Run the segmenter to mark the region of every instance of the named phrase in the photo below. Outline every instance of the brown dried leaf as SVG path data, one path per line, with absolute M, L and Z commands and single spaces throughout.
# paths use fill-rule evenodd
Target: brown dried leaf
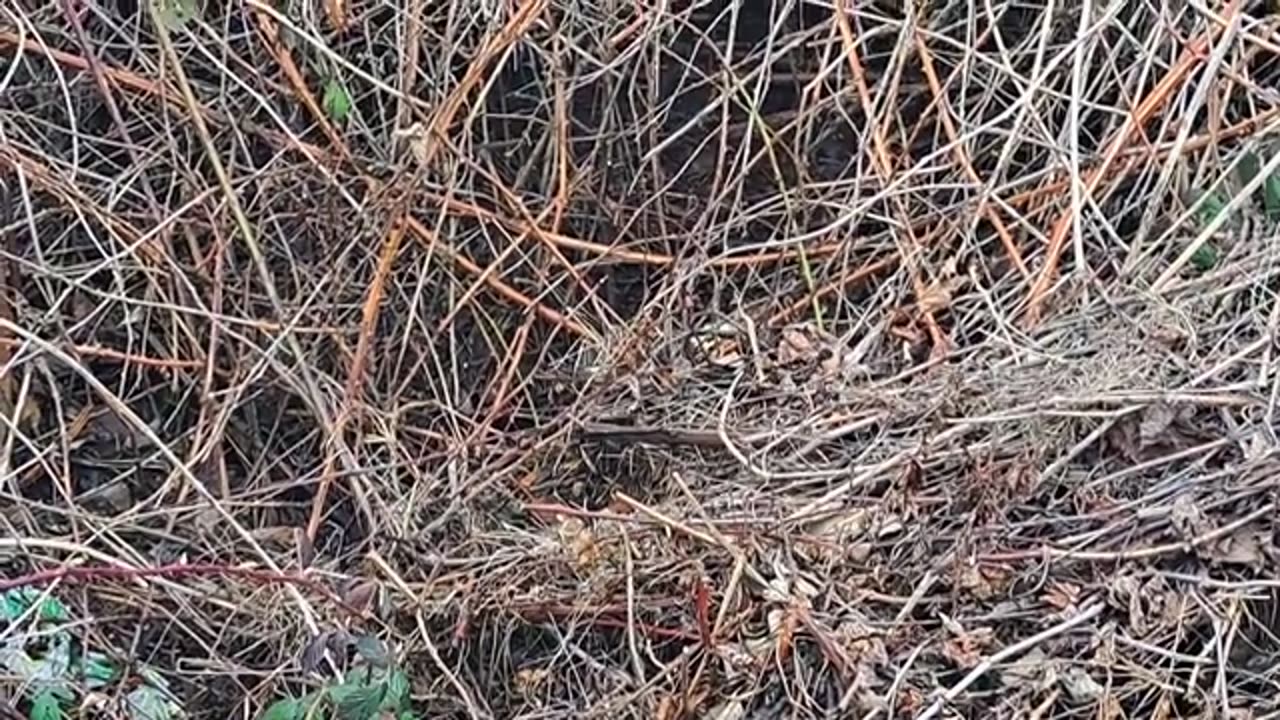
M 737 367 L 743 363 L 743 356 L 737 340 L 733 338 L 723 338 L 710 343 L 706 350 L 708 360 L 715 365 L 722 367 Z
M 1260 571 L 1265 566 L 1267 557 L 1265 549 L 1268 538 L 1267 534 L 1259 532 L 1246 532 L 1242 531 L 1201 546 L 1201 555 L 1214 562 L 1229 565 L 1243 565 Z
M 1182 540 L 1189 542 L 1210 531 L 1210 524 L 1190 493 L 1183 493 L 1176 497 L 1170 511 L 1170 523 L 1178 533 Z
M 1073 666 L 1066 669 L 1062 674 L 1060 678 L 1061 685 L 1071 699 L 1080 704 L 1095 702 L 1104 696 L 1105 688 L 1090 676 L 1088 672 L 1081 667 Z
M 778 362 L 783 365 L 787 365 L 798 362 L 807 362 L 817 357 L 818 350 L 817 346 L 807 333 L 794 328 L 787 328 L 782 331 L 782 337 L 778 349 Z
M 967 564 L 960 568 L 954 581 L 956 585 L 972 594 L 976 598 L 982 600 L 990 599 L 1003 592 L 1008 586 L 1011 581 L 1012 575 L 1008 569 L 999 566 L 991 565 L 974 566 Z
M 883 632 L 860 620 L 846 620 L 838 626 L 836 631 L 850 659 L 860 666 L 865 665 L 872 668 L 878 668 L 888 665 L 889 655 L 884 640 Z
M 1001 682 L 1008 687 L 1037 690 L 1042 687 L 1056 681 L 1056 673 L 1044 652 L 1039 648 L 1034 648 L 1017 660 L 1005 667 L 1000 672 Z
M 1129 627 L 1138 635 L 1144 635 L 1148 625 L 1141 598 L 1142 592 L 1141 585 L 1137 579 L 1128 575 L 1113 578 L 1108 585 L 1112 603 L 1127 610 Z
M 373 606 L 379 587 L 377 583 L 371 580 L 356 580 L 343 590 L 340 594 L 341 599 L 348 605 L 361 612 L 368 612 Z
M 1175 407 L 1166 403 L 1157 403 L 1146 408 L 1139 426 L 1139 437 L 1142 447 L 1146 447 L 1156 443 L 1163 439 L 1174 422 L 1177 418 L 1177 412 Z
M 921 314 L 931 314 L 948 308 L 953 300 L 952 292 L 947 283 L 935 282 L 917 299 L 917 308 Z
M 917 309 L 921 315 L 934 313 L 949 308 L 953 301 L 955 295 L 965 284 L 968 280 L 968 276 L 957 273 L 957 264 L 954 256 L 941 269 L 939 275 L 917 300 Z
M 1250 432 L 1247 440 L 1242 443 L 1244 459 L 1248 462 L 1256 462 L 1261 460 L 1276 449 L 1268 437 L 1268 433 L 1260 428 L 1257 428 Z
M 514 679 L 514 684 L 517 690 L 524 694 L 530 694 L 534 693 L 545 684 L 551 675 L 551 670 L 543 668 L 525 668 L 516 672 Z
M 994 639 L 994 631 L 988 627 L 966 629 L 950 617 L 942 613 L 941 618 L 944 626 L 951 635 L 943 644 L 943 655 L 959 668 L 968 669 L 975 667 L 981 662 L 984 651 L 991 646 Z
M 1076 584 L 1063 581 L 1052 581 L 1042 597 L 1044 603 L 1058 611 L 1062 611 L 1077 605 L 1080 597 L 1080 587 Z
M 319 671 L 324 660 L 325 652 L 330 650 L 334 655 L 334 659 L 340 663 L 345 661 L 346 649 L 349 639 L 345 631 L 338 630 L 330 632 L 322 632 L 311 638 L 304 647 L 301 656 L 300 663 L 304 673 L 308 674 Z
M 867 535 L 872 523 L 871 513 L 863 509 L 855 509 L 823 519 L 811 526 L 810 532 L 818 542 L 814 543 L 818 549 L 816 554 L 826 560 L 832 560 L 861 553 L 864 561 L 871 547 L 865 543 L 857 543 Z
M 732 680 L 744 676 L 750 676 L 768 663 L 774 648 L 772 637 L 748 638 L 747 644 L 720 642 L 713 645 L 714 654 L 721 660 L 721 671 L 727 679 Z
M 581 519 L 574 517 L 565 517 L 557 528 L 559 540 L 579 571 L 590 572 L 598 565 L 602 557 L 602 552 L 593 532 Z

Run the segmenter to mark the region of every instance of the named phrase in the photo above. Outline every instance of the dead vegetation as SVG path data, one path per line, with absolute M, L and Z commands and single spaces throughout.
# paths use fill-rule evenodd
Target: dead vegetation
M 635 3 L 528 0 L 10 2 L 0 16 L 0 443 L 0 587 L 47 590 L 69 608 L 78 642 L 112 657 L 125 672 L 91 694 L 103 716 L 116 717 L 136 667 L 155 668 L 190 717 L 255 717 L 274 700 L 326 685 L 350 660 L 333 638 L 378 638 L 408 674 L 417 717 L 522 718 L 1251 718 L 1280 717 L 1280 534 L 1276 527 L 1277 239 L 1280 234 L 1280 19 L 1272 2 L 722 2 Z M 0 703 L 25 717 L 31 700 L 10 667 Z M 0 627 L 0 642 L 32 632 L 25 620 Z

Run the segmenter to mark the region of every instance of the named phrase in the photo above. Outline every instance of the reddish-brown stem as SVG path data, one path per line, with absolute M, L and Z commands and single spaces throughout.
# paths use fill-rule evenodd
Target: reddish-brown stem
M 301 575 L 251 568 L 212 563 L 176 563 L 166 565 L 146 567 L 94 566 L 72 566 L 47 569 L 12 578 L 0 579 L 0 593 L 19 588 L 45 585 L 56 582 L 82 582 L 91 584 L 114 580 L 130 580 L 150 578 L 176 579 L 185 577 L 208 576 L 236 577 L 263 585 L 292 584 L 321 595 L 348 614 L 357 617 L 364 617 L 363 612 L 345 602 L 331 590 L 315 580 Z

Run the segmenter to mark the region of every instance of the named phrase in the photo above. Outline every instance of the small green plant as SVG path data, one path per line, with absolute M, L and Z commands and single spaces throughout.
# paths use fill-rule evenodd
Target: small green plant
M 1264 183 L 1263 188 L 1264 211 L 1267 219 L 1273 223 L 1280 223 L 1280 172 L 1267 177 Z
M 418 720 L 410 705 L 410 684 L 407 674 L 401 669 L 390 664 L 387 651 L 375 637 L 361 636 L 351 639 L 342 634 L 331 634 L 317 639 L 304 655 L 304 665 L 317 664 L 326 647 L 334 650 L 336 645 L 354 645 L 358 659 L 356 663 L 340 680 L 304 696 L 280 699 L 267 707 L 257 720 L 381 720 L 393 718 L 397 720 Z
M 180 30 L 188 21 L 197 16 L 198 10 L 195 0 L 157 0 L 157 6 L 161 21 L 170 30 Z
M 418 720 L 410 708 L 408 679 L 403 670 L 362 666 L 347 673 L 341 681 L 299 698 L 287 698 L 276 701 L 259 716 L 259 720 L 380 720 L 385 717 L 400 720 Z
M 1203 195 L 1198 212 L 1200 222 L 1202 226 L 1211 224 L 1221 215 L 1226 211 L 1227 207 L 1230 202 L 1230 198 L 1222 191 L 1216 190 Z
M 0 596 L 0 618 L 6 626 L 21 625 L 20 632 L 9 632 L 0 649 L 0 667 L 19 680 L 29 703 L 28 720 L 62 720 L 68 717 L 67 710 L 75 706 L 77 695 L 98 690 L 119 679 L 121 673 L 104 653 L 79 648 L 67 626 L 71 619 L 69 610 L 57 598 L 30 587 L 8 590 Z M 129 720 L 179 720 L 185 716 L 183 709 L 174 699 L 166 680 L 153 670 L 142 668 L 138 673 L 142 681 L 123 697 L 123 716 Z
M 1206 272 L 1210 270 L 1217 264 L 1218 258 L 1218 252 L 1212 243 L 1207 242 L 1197 248 L 1190 258 L 1191 265 L 1199 272 Z
M 1195 195 L 1197 210 L 1197 220 L 1201 227 L 1206 227 L 1220 220 L 1233 198 L 1257 178 L 1264 165 L 1253 151 L 1245 151 L 1236 164 L 1234 174 L 1224 179 L 1212 190 L 1196 190 Z M 1263 220 L 1275 229 L 1280 225 L 1280 171 L 1266 176 L 1261 186 L 1249 201 L 1261 204 Z M 1190 259 L 1191 266 L 1198 272 L 1205 272 L 1217 265 L 1219 258 L 1219 249 L 1207 241 L 1195 251 Z M 1239 218 L 1233 216 L 1223 219 L 1223 226 L 1237 229 L 1240 225 Z
M 325 82 L 323 91 L 322 102 L 325 111 L 333 121 L 340 123 L 344 123 L 350 115 L 352 107 L 352 99 L 343 85 L 336 78 L 330 77 Z

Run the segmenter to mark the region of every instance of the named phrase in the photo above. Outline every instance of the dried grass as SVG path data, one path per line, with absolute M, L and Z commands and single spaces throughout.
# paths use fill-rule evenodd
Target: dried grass
M 1209 220 L 1195 207 L 1249 155 L 1280 165 L 1280 19 L 1262 3 L 858 3 L 841 10 L 829 3 L 350 2 L 205 4 L 183 21 L 180 4 L 65 2 L 5 5 L 0 42 L 0 178 L 2 185 L 0 561 L 8 585 L 42 582 L 83 614 L 85 639 L 163 668 L 194 716 L 251 717 L 273 697 L 322 682 L 299 658 L 314 634 L 346 626 L 387 639 L 410 669 L 422 717 L 1101 717 L 1279 717 L 1275 409 L 1278 225 L 1240 184 L 1223 184 L 1238 210 Z M 381 589 L 373 609 L 350 601 L 371 580 Z M 351 96 L 350 117 L 332 117 L 335 87 Z

